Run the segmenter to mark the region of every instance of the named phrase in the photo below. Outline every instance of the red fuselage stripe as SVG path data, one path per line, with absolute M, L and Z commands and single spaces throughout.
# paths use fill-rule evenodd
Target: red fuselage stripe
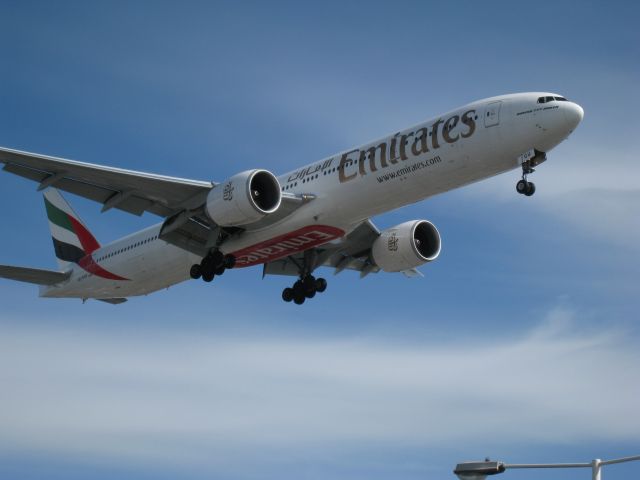
M 345 232 L 341 229 L 325 225 L 311 225 L 279 236 L 231 253 L 236 257 L 236 267 L 246 267 L 269 262 L 291 255 L 328 242 L 335 239 L 343 236 Z

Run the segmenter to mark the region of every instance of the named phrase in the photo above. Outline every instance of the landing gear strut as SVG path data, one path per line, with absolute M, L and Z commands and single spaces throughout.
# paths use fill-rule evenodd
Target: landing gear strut
M 522 179 L 517 182 L 516 187 L 516 191 L 520 194 L 527 196 L 532 196 L 535 192 L 535 183 L 527 181 L 527 176 L 535 171 L 530 161 L 525 161 L 527 162 L 522 163 Z
M 292 301 L 296 304 L 300 305 L 304 303 L 306 299 L 314 298 L 317 293 L 321 293 L 325 291 L 327 287 L 327 281 L 323 278 L 316 278 L 311 274 L 317 263 L 317 254 L 312 250 L 306 250 L 304 255 L 304 259 L 301 265 L 294 261 L 298 265 L 300 273 L 299 280 L 296 281 L 292 287 L 285 288 L 282 293 L 282 299 L 286 302 Z
M 225 255 L 217 249 L 212 251 L 201 260 L 200 264 L 195 264 L 191 266 L 190 273 L 191 278 L 196 279 L 202 278 L 203 281 L 207 282 L 211 282 L 216 275 L 222 275 L 226 269 L 234 268 L 236 260 L 233 255 Z

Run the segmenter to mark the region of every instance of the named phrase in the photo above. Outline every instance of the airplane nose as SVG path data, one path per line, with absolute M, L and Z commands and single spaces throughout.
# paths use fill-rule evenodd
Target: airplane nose
M 564 114 L 566 121 L 567 125 L 571 132 L 577 127 L 582 120 L 584 116 L 584 110 L 578 104 L 571 102 L 567 102 L 564 106 Z

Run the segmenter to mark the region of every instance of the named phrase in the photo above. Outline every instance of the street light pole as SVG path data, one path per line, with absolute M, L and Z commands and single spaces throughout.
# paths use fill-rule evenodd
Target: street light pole
M 458 464 L 453 472 L 462 480 L 484 480 L 487 475 L 493 475 L 502 473 L 508 469 L 534 469 L 557 468 L 591 468 L 592 472 L 592 480 L 602 480 L 601 470 L 603 466 L 619 463 L 640 460 L 640 455 L 608 460 L 595 459 L 588 463 L 566 463 L 544 464 L 508 464 L 503 462 L 486 460 L 485 461 L 467 462 Z
M 601 460 L 599 459 L 596 459 L 592 460 L 592 480 L 601 480 Z

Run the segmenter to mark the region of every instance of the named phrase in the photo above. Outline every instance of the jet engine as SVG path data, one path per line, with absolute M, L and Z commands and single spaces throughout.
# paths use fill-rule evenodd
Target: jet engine
M 281 202 L 281 192 L 280 185 L 276 177 L 269 171 L 256 169 L 243 172 L 235 175 L 226 181 L 214 187 L 207 195 L 206 212 L 210 219 L 220 226 L 238 226 L 252 223 L 277 210 Z
M 441 240 L 439 232 L 433 224 L 425 220 L 416 220 L 406 222 L 389 229 L 383 231 L 373 244 L 372 249 L 372 256 L 375 263 L 383 270 L 387 272 L 396 272 L 411 269 L 434 260 L 439 256 L 441 248 Z

